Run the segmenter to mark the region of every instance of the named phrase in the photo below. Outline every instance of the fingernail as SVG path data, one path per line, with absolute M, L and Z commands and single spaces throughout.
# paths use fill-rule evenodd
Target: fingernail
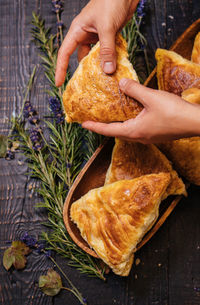
M 103 68 L 104 72 L 110 74 L 108 73 L 113 73 L 115 68 L 114 69 L 114 65 L 113 62 L 104 62 L 104 64 Z
M 126 78 L 122 78 L 119 82 L 119 85 L 122 89 L 126 84 L 128 79 Z

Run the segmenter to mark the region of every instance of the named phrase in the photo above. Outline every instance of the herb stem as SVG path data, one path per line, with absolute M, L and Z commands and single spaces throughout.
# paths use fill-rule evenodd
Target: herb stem
M 77 297 L 81 303 L 81 304 L 85 304 L 85 301 L 84 303 L 83 298 L 81 294 L 77 288 L 76 288 L 68 277 L 63 271 L 57 263 L 52 256 L 49 257 L 51 260 L 56 266 L 63 275 L 68 282 L 71 286 L 73 289 L 71 290 Z
M 82 296 L 80 297 L 78 296 L 74 290 L 66 287 L 62 287 L 60 288 L 68 291 L 72 293 L 77 297 L 81 304 L 86 305 L 88 304 L 84 301 Z
M 22 107 L 20 113 L 18 117 L 19 117 L 20 120 L 21 118 L 23 113 L 24 105 L 27 99 L 28 94 L 30 94 L 33 84 L 36 72 L 36 66 L 34 66 L 32 73 L 29 79 L 28 83 L 26 87 L 26 91 L 22 102 Z

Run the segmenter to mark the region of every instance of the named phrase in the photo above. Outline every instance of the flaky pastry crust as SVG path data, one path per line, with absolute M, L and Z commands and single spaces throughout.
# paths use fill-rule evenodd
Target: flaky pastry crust
M 196 35 L 193 48 L 192 52 L 191 59 L 194 63 L 200 64 L 200 32 Z
M 192 88 L 188 89 L 182 92 L 181 97 L 185 100 L 190 102 L 191 103 L 200 104 L 200 89 L 196 88 Z
M 116 38 L 117 66 L 116 72 L 110 75 L 104 73 L 100 65 L 100 46 L 99 42 L 94 46 L 87 56 L 82 59 L 77 69 L 67 85 L 63 95 L 63 103 L 67 122 L 77 122 L 81 123 L 88 120 L 103 122 L 124 121 L 136 116 L 143 108 L 141 104 L 128 97 L 122 92 L 120 91 L 118 83 L 123 78 L 129 78 L 138 81 L 138 78 L 136 73 L 128 59 L 127 46 L 125 41 L 119 33 Z
M 88 193 L 72 204 L 70 212 L 71 218 L 77 225 L 80 231 L 82 236 L 94 250 L 103 261 L 112 268 L 113 272 L 119 275 L 125 276 L 129 275 L 137 245 L 144 235 L 152 226 L 158 217 L 159 211 L 159 206 L 162 198 L 171 179 L 169 173 L 158 173 L 139 177 L 132 180 L 123 180 L 95 189 L 89 191 Z
M 157 49 L 155 56 L 157 61 L 157 73 L 158 85 L 159 89 L 173 93 L 180 96 L 183 91 L 190 88 L 194 87 L 200 89 L 200 65 L 192 62 L 186 59 L 174 52 L 163 49 Z
M 109 184 L 119 180 L 132 179 L 139 177 L 143 175 L 164 172 L 170 173 L 171 177 L 171 181 L 164 194 L 162 199 L 164 199 L 170 195 L 186 194 L 185 186 L 181 178 L 179 178 L 177 173 L 172 167 L 171 163 L 166 157 L 155 145 L 151 144 L 143 145 L 145 144 L 140 143 L 124 141 L 119 139 L 115 139 L 115 145 L 113 149 L 111 163 L 108 170 L 106 175 L 105 184 Z

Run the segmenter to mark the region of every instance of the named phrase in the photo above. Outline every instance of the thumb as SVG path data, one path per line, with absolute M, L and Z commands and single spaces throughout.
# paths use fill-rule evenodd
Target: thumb
M 155 98 L 155 90 L 150 88 L 145 87 L 147 86 L 142 85 L 136 81 L 130 79 L 124 78 L 122 78 L 119 83 L 119 86 L 121 90 L 122 91 L 127 95 L 135 99 L 141 103 L 144 107 L 149 105 L 151 102 L 153 97 L 154 100 Z
M 108 31 L 100 31 L 98 35 L 99 35 L 100 45 L 100 52 L 101 66 L 104 72 L 108 74 L 114 73 L 116 69 L 116 58 L 115 41 L 115 37 L 116 33 L 114 31 L 110 30 Z

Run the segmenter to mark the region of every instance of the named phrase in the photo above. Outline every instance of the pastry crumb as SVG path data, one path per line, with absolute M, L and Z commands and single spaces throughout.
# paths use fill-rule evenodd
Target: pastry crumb
M 135 264 L 136 266 L 140 264 L 141 261 L 138 257 L 135 261 Z

